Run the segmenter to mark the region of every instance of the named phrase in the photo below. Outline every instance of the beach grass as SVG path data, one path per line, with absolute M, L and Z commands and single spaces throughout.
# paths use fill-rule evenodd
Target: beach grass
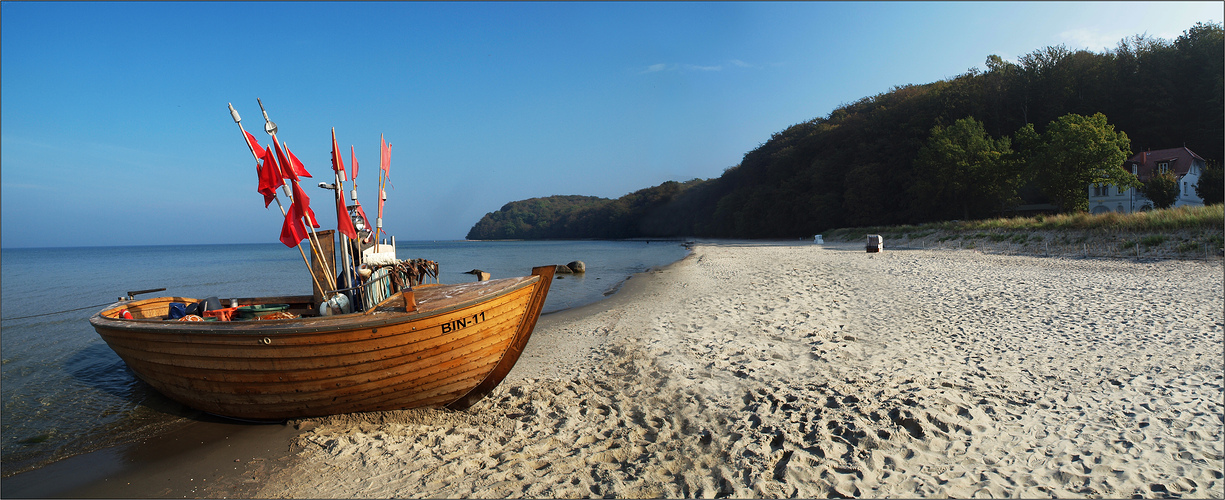
M 1202 207 L 1182 207 L 1125 214 L 1111 213 L 1097 215 L 1081 213 L 959 221 L 946 221 L 915 225 L 877 226 L 836 229 L 825 236 L 832 241 L 856 241 L 868 234 L 878 234 L 902 247 L 979 249 L 992 252 L 1044 254 L 1077 254 L 1087 256 L 1127 257 L 1202 258 L 1220 257 L 1225 247 L 1225 204 Z
M 836 239 L 859 238 L 861 234 L 878 234 L 915 239 L 926 237 L 937 232 L 946 233 L 942 238 L 966 237 L 985 238 L 998 241 L 1022 237 L 1015 234 L 1002 234 L 998 231 L 1055 231 L 1154 232 L 1186 230 L 1216 230 L 1225 231 L 1225 204 L 1196 207 L 1183 207 L 1145 211 L 1126 214 L 1119 213 L 1091 214 L 1083 212 L 1052 215 L 1039 215 L 1027 217 L 1007 217 L 979 220 L 934 222 L 916 225 L 876 226 L 838 229 L 830 232 L 830 237 Z

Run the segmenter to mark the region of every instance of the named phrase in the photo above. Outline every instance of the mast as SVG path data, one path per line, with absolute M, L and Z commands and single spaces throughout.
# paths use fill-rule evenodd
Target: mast
M 241 117 L 230 102 L 228 105 L 232 118 L 239 127 L 242 134 L 244 142 L 248 145 L 250 151 L 257 160 L 256 168 L 258 173 L 260 166 L 258 161 L 260 157 L 254 152 L 254 147 L 248 140 L 248 135 L 241 123 Z M 321 285 L 311 269 L 310 264 L 299 241 L 297 247 L 299 250 L 305 265 L 306 265 L 314 283 L 324 295 L 332 290 Z M 274 194 L 274 198 L 283 217 L 288 214 L 280 201 L 278 196 Z M 275 124 L 271 127 L 275 132 Z M 263 168 L 270 168 L 266 164 Z M 313 252 L 316 249 L 312 248 Z M 326 261 L 324 265 L 326 268 Z

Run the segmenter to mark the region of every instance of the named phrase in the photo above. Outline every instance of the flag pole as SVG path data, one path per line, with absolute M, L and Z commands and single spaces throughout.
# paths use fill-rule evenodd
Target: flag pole
M 311 243 L 312 253 L 320 259 L 321 263 L 321 267 L 329 276 L 333 273 L 327 263 L 327 259 L 323 258 L 322 246 L 319 242 L 315 228 L 312 224 L 317 221 L 311 220 L 307 215 L 308 221 L 312 223 L 306 225 L 309 233 L 308 239 Z M 276 133 L 278 129 L 275 123 L 270 120 L 263 106 L 261 101 L 258 97 L 257 99 L 266 122 L 265 127 L 265 131 L 274 138 L 274 146 L 280 143 Z M 288 168 L 293 169 L 292 163 Z M 284 188 L 288 191 L 288 186 Z M 279 154 L 279 151 L 274 153 Z
M 375 228 L 369 224 L 368 217 L 358 198 L 358 192 L 356 179 L 358 174 L 358 164 L 355 153 L 355 147 L 351 144 L 351 153 L 352 173 L 351 177 L 352 183 L 350 194 L 356 209 L 356 216 L 360 216 L 365 226 L 367 233 L 366 237 L 361 237 L 359 232 L 356 239 L 356 252 L 354 255 L 354 263 L 355 267 L 360 266 L 364 264 L 364 250 L 363 246 L 375 240 L 376 235 Z M 377 251 L 377 242 L 374 243 L 376 253 Z
M 378 197 L 378 212 L 376 222 L 375 240 L 376 246 L 376 252 L 381 252 L 380 243 L 382 224 L 383 209 L 386 198 L 385 193 L 385 179 L 389 168 L 390 158 L 390 146 L 386 144 L 382 134 L 381 134 L 380 157 L 380 171 Z
M 319 244 L 317 233 L 313 224 L 317 224 L 317 221 L 313 219 L 310 215 L 304 214 L 304 217 L 312 224 L 307 224 L 306 226 L 309 232 L 308 239 L 311 243 L 313 252 L 317 255 L 321 255 L 323 254 L 321 242 Z M 326 262 L 326 260 L 321 258 L 323 270 L 331 276 L 331 271 Z M 288 157 L 288 148 L 287 143 L 285 145 L 287 155 Z M 288 161 L 292 161 L 291 157 Z M 291 164 L 291 169 L 293 168 Z
M 257 160 L 257 172 L 260 167 L 258 161 L 259 158 L 254 151 L 254 146 L 247 139 L 247 133 L 241 123 L 241 119 L 237 111 L 233 108 L 232 103 L 228 103 L 231 115 L 235 122 L 239 126 L 242 133 L 244 142 L 248 144 L 249 150 Z M 299 241 L 297 246 L 304 262 L 308 268 L 314 284 L 325 294 L 331 291 L 322 287 L 313 272 Z M 274 197 L 283 216 L 285 216 L 286 212 L 279 199 L 274 192 Z
M 375 242 L 375 253 L 381 253 L 381 246 L 380 237 L 382 226 L 382 208 L 384 199 L 383 194 L 383 173 L 380 168 L 380 172 L 378 182 L 378 212 L 376 220 L 374 244 Z
M 307 224 L 306 226 L 311 236 L 307 238 L 311 241 L 312 253 L 320 259 L 321 263 L 321 267 L 330 277 L 332 274 L 331 270 L 327 264 L 327 260 L 323 256 L 322 246 L 318 241 L 318 237 L 313 225 Z M 278 128 L 275 123 L 271 121 L 265 109 L 262 104 L 262 100 L 257 97 L 257 102 L 265 119 L 265 130 L 274 140 L 274 147 L 279 142 L 277 135 Z M 319 288 L 326 293 L 322 287 Z M 315 221 L 307 220 L 312 223 Z M 291 170 L 293 165 L 290 165 Z M 285 187 L 286 191 L 289 188 Z
M 350 267 L 349 258 L 349 239 L 347 235 L 340 230 L 340 216 L 350 217 L 344 200 L 343 179 L 340 174 L 340 171 L 334 168 L 335 192 L 338 206 L 338 230 L 341 234 L 343 249 L 341 253 L 342 263 L 341 273 L 345 274 L 345 278 L 348 288 L 353 286 L 350 280 L 348 273 Z M 336 140 L 334 128 L 332 128 L 333 150 L 334 162 L 342 162 Z M 343 208 L 343 215 L 339 209 L 339 208 Z
M 383 192 L 384 187 L 383 182 L 384 170 L 388 161 L 384 135 L 380 134 L 380 160 L 378 186 L 378 210 L 375 228 L 375 237 L 376 253 L 381 252 L 381 243 L 380 239 L 382 224 L 382 211 L 384 199 Z
M 353 171 L 351 176 L 352 178 L 351 198 L 354 202 L 363 218 L 367 225 L 369 221 L 365 219 L 364 210 L 360 206 L 360 201 L 358 200 L 356 179 L 358 171 L 358 164 L 355 155 L 355 148 L 351 144 L 351 167 Z M 357 243 L 358 253 L 355 257 L 355 264 L 360 265 L 361 255 L 361 245 L 362 239 L 358 233 Z M 370 231 L 370 236 L 373 236 L 373 231 Z

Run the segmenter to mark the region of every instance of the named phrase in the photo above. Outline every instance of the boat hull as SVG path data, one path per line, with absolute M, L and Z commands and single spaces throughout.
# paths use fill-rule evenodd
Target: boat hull
M 514 365 L 530 337 L 553 278 L 551 265 L 533 269 L 533 276 L 458 285 L 441 285 L 416 288 L 414 304 L 407 305 L 399 294 L 367 313 L 268 321 L 184 322 L 159 320 L 171 302 L 190 302 L 195 299 L 169 297 L 117 303 L 90 318 L 95 330 L 141 379 L 169 398 L 205 412 L 242 419 L 269 420 L 434 406 L 464 409 L 491 392 Z M 136 319 L 121 319 L 117 315 L 126 308 Z

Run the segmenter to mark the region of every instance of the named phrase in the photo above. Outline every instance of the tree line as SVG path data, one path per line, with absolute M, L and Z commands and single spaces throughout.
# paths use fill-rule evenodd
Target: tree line
M 1106 183 L 1147 189 L 1122 169 L 1122 161 L 1137 151 L 1185 146 L 1210 161 L 1201 195 L 1209 202 L 1220 202 L 1221 167 L 1225 133 L 1225 37 L 1220 23 L 1198 23 L 1173 41 L 1139 35 L 1121 40 L 1115 49 L 1099 53 L 1051 45 L 1020 57 L 1016 63 L 988 55 L 985 72 L 974 68 L 955 78 L 922 85 L 907 85 L 836 108 L 827 116 L 796 124 L 772 136 L 715 179 L 663 183 L 616 199 L 564 196 L 513 202 L 483 217 L 468 234 L 469 239 L 524 238 L 607 238 L 693 236 L 748 238 L 803 237 L 837 227 L 904 224 L 1005 215 L 1019 205 L 1052 203 L 1061 211 L 1085 210 L 1089 184 Z

